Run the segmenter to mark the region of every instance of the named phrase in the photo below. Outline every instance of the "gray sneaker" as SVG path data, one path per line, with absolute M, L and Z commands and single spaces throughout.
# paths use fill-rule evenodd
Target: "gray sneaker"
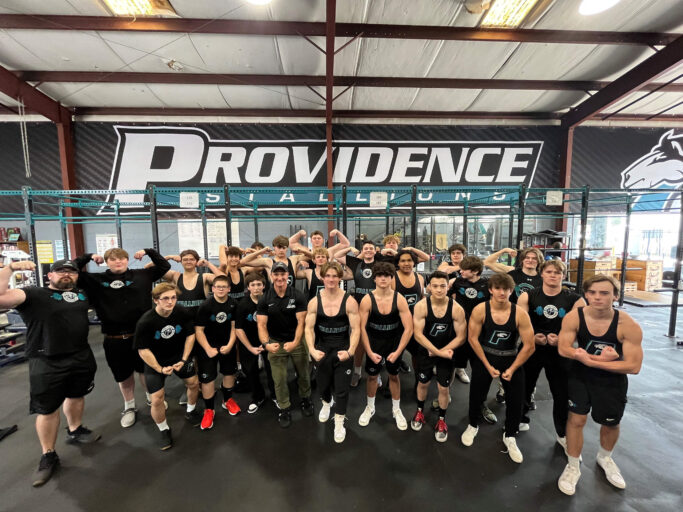
M 133 408 L 129 408 L 124 411 L 121 418 L 120 423 L 123 428 L 127 428 L 131 427 L 135 424 L 136 420 L 137 409 Z
M 497 416 L 489 409 L 487 405 L 483 404 L 481 410 L 482 417 L 487 423 L 492 424 L 498 423 L 497 422 Z
M 187 393 L 185 390 L 185 393 L 184 391 L 179 399 L 179 405 L 186 405 L 188 402 Z
M 361 379 L 361 374 L 357 373 L 354 371 L 352 375 L 352 377 L 350 385 L 352 387 L 356 387 L 358 386 Z

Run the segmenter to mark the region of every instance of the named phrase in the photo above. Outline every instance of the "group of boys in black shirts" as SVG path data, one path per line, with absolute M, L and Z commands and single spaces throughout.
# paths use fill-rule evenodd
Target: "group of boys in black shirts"
M 221 268 L 215 267 L 191 250 L 164 258 L 151 248 L 135 253 L 137 260 L 149 255 L 152 264 L 144 269 L 128 269 L 128 254 L 121 249 L 53 263 L 47 289 L 8 290 L 5 276 L 0 273 L 0 307 L 16 307 L 26 321 L 31 390 L 31 412 L 38 414 L 36 426 L 44 452 L 33 485 L 43 485 L 60 462 L 54 451 L 61 402 L 67 415 L 69 441 L 89 444 L 100 437 L 82 425 L 83 398 L 92 388 L 95 365 L 87 340 L 87 308 L 92 303 L 102 322 L 105 356 L 124 399 L 121 426 L 133 426 L 137 412 L 134 395 L 135 373 L 141 374 L 153 418 L 159 430 L 159 447 L 164 450 L 172 447 L 171 431 L 166 421 L 165 378 L 174 373 L 187 385 L 187 420 L 207 431 L 214 425 L 215 381 L 220 368 L 223 409 L 234 415 L 242 410 L 232 397 L 238 358 L 253 393 L 248 412 L 253 414 L 266 402 L 259 374 L 259 355 L 264 355 L 268 385 L 277 402 L 279 425 L 289 427 L 292 407 L 287 384 L 287 369 L 290 358 L 296 367 L 302 413 L 313 415 L 308 354 L 314 361 L 323 401 L 318 420 L 327 421 L 334 405 L 335 442 L 343 442 L 349 389 L 360 376 L 362 357 L 366 353 L 367 405 L 358 422 L 366 427 L 375 413 L 375 397 L 381 368 L 388 370 L 394 422 L 401 431 L 408 427 L 400 408 L 398 369 L 404 347 L 411 352 L 416 379 L 417 409 L 409 425 L 418 432 L 425 423 L 425 402 L 430 379 L 437 379 L 435 438 L 441 443 L 449 437 L 445 418 L 453 375 L 461 378 L 468 360 L 472 367 L 468 427 L 460 438 L 464 446 L 472 446 L 492 379 L 499 377 L 505 391 L 506 417 L 503 441 L 513 462 L 524 460 L 515 439 L 519 430 L 528 430 L 531 394 L 542 368 L 546 371 L 554 401 L 553 415 L 558 441 L 565 449 L 569 462 L 557 484 L 562 492 L 573 495 L 580 473 L 581 432 L 588 412 L 602 425 L 599 464 L 614 487 L 625 488 L 624 480 L 611 457 L 626 398 L 626 373 L 637 373 L 642 361 L 641 330 L 629 316 L 614 310 L 611 301 L 618 289 L 614 278 L 588 280 L 584 288 L 588 302 L 562 287 L 565 265 L 555 259 L 544 263 L 539 250 L 521 251 L 521 268 L 508 268 L 496 262 L 501 250 L 484 262 L 499 273 L 482 280 L 483 263 L 477 257 L 465 257 L 464 246 L 451 246 L 451 260 L 430 276 L 425 299 L 423 279 L 413 268 L 428 256 L 410 247 L 399 251 L 397 236 L 387 236 L 380 254 L 372 243 L 364 243 L 358 258 L 349 254 L 348 240 L 336 231 L 339 242 L 327 252 L 327 263 L 312 256 L 325 253 L 323 234 L 318 232 L 312 253 L 297 244 L 297 256 L 285 256 L 289 240 L 280 236 L 273 240 L 275 259 L 262 257 L 272 250 L 256 247 L 246 258 L 238 248 L 221 248 Z M 308 265 L 308 282 L 316 291 L 308 299 L 292 285 L 301 265 Z M 110 266 L 104 273 L 89 273 L 83 269 L 90 260 Z M 356 286 L 354 294 L 344 293 L 339 282 L 352 276 Z M 184 273 L 171 271 L 168 258 L 181 262 Z M 31 262 L 14 262 L 12 270 L 29 269 Z M 197 265 L 210 266 L 211 274 L 196 273 Z M 197 410 L 200 386 L 205 413 Z M 155 307 L 149 309 L 150 290 Z M 161 277 L 168 282 L 152 286 Z

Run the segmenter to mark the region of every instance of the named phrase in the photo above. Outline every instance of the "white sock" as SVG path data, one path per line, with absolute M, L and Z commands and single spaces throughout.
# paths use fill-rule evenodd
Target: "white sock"
M 135 399 L 133 398 L 132 400 L 128 401 L 124 401 L 124 411 L 130 409 L 135 409 Z
M 396 400 L 392 399 L 392 409 L 393 411 L 400 410 L 400 399 Z
M 568 460 L 568 465 L 577 469 L 580 467 L 580 459 L 577 457 L 568 456 L 567 458 Z
M 609 450 L 609 451 L 600 446 L 597 456 L 600 458 L 610 458 L 612 453 L 612 450 Z
M 360 366 L 354 366 L 354 373 L 358 375 L 361 375 L 362 367 Z
M 157 422 L 157 427 L 158 427 L 160 431 L 168 430 L 169 428 L 169 427 L 166 420 L 162 421 L 164 422 L 158 423 Z
M 145 392 L 147 401 L 151 402 L 151 396 L 149 392 Z
M 367 405 L 373 409 L 374 411 L 375 407 L 375 397 L 369 397 L 368 395 L 367 400 Z
M 188 401 L 187 406 L 187 411 L 188 413 L 194 411 L 196 407 L 196 403 L 194 404 L 190 404 Z

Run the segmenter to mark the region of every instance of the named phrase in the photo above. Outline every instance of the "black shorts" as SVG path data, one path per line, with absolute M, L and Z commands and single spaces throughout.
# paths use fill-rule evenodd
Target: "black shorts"
M 66 398 L 80 398 L 91 392 L 94 387 L 94 377 L 97 367 L 94 356 L 89 347 L 79 352 L 63 357 L 38 357 L 29 359 L 30 401 L 30 414 L 50 414 L 59 408 Z
M 201 346 L 197 352 L 197 370 L 200 383 L 208 383 L 213 381 L 217 378 L 218 372 L 218 368 L 220 365 L 220 372 L 223 376 L 230 375 L 235 375 L 237 372 L 237 347 L 233 346 L 232 350 L 227 354 L 218 353 L 215 357 L 209 358 Z
M 628 381 L 626 375 L 613 374 L 607 378 L 575 373 L 570 375 L 568 385 L 569 411 L 581 415 L 587 415 L 590 410 L 594 422 L 608 426 L 615 426 L 619 424 L 623 415 L 627 401 Z
M 421 350 L 417 356 L 417 378 L 419 382 L 425 384 L 430 382 L 434 375 L 434 368 L 436 365 L 436 376 L 438 384 L 445 388 L 450 385 L 454 367 L 454 363 L 452 359 L 447 359 L 437 356 L 431 357 L 426 350 Z
M 103 344 L 106 360 L 111 370 L 116 382 L 120 382 L 124 381 L 131 376 L 134 372 L 143 373 L 144 369 L 144 362 L 139 355 L 139 351 L 133 348 L 134 334 L 125 339 L 115 338 L 111 338 L 105 335 Z
M 163 389 L 167 375 L 157 372 L 147 365 L 145 365 L 144 371 L 144 375 L 147 387 L 147 391 L 151 394 Z M 187 379 L 196 375 L 196 368 L 193 361 L 189 360 L 179 371 L 172 372 L 178 377 L 182 379 Z
M 393 364 L 385 358 L 397 349 L 398 345 L 398 341 L 384 340 L 370 340 L 372 351 L 383 357 L 379 364 L 374 364 L 370 357 L 366 357 L 365 371 L 369 375 L 374 376 L 379 374 L 382 366 L 385 366 L 389 375 L 398 375 L 400 368 L 401 354 Z

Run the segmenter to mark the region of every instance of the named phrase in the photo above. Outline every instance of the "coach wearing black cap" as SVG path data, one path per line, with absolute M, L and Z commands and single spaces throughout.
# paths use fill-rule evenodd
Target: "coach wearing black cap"
M 291 425 L 291 405 L 287 380 L 288 359 L 291 359 L 297 371 L 297 378 L 302 410 L 305 416 L 312 416 L 313 408 L 310 398 L 311 393 L 309 359 L 305 344 L 301 342 L 303 334 L 307 305 L 304 295 L 293 287 L 288 287 L 289 273 L 287 263 L 275 262 L 271 269 L 272 286 L 260 299 L 257 308 L 257 316 L 259 339 L 268 352 L 279 410 L 278 420 L 281 427 L 286 428 Z
M 78 268 L 72 260 L 59 260 L 52 265 L 48 276 L 49 284 L 46 288 L 28 287 L 21 289 L 9 289 L 9 281 L 13 271 L 30 270 L 35 272 L 36 265 L 31 261 L 13 262 L 0 270 L 0 308 L 14 308 L 19 312 L 27 327 L 25 354 L 29 360 L 30 400 L 30 413 L 37 414 L 36 427 L 43 454 L 33 480 L 33 486 L 39 486 L 48 481 L 59 464 L 59 459 L 54 450 L 60 421 L 59 408 L 62 404 L 67 421 L 67 443 L 85 444 L 97 441 L 101 437 L 82 425 L 84 397 L 94 388 L 95 360 L 87 340 L 89 327 L 88 316 L 89 303 L 85 294 L 77 288 Z

